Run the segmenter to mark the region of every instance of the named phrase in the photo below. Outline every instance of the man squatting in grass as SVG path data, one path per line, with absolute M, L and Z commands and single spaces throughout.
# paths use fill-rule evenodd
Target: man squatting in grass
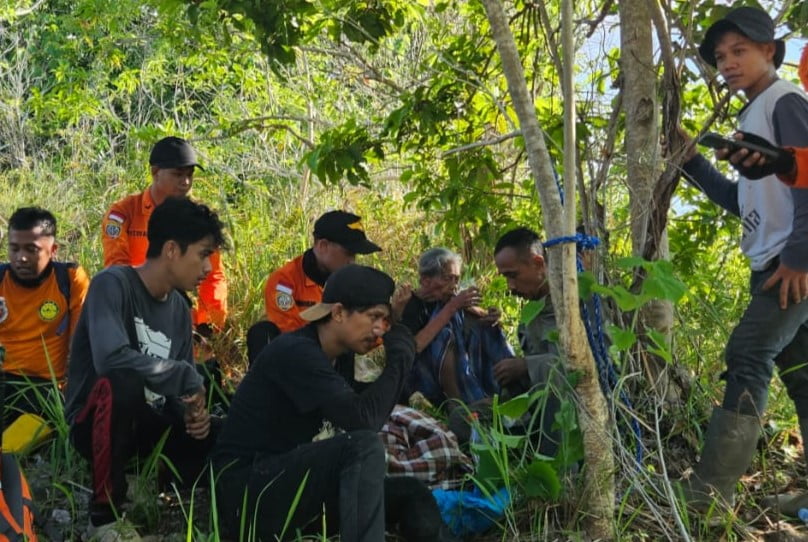
M 146 189 L 115 202 L 102 220 L 102 241 L 105 267 L 116 265 L 140 265 L 145 261 L 148 246 L 147 227 L 150 215 L 168 197 L 184 198 L 189 197 L 193 186 L 196 169 L 202 169 L 195 151 L 187 141 L 178 137 L 170 136 L 161 139 L 152 147 L 149 158 L 149 173 L 152 182 Z M 225 325 L 228 308 L 227 302 L 228 286 L 219 251 L 210 256 L 211 270 L 200 284 L 189 293 L 197 293 L 193 298 L 184 292 L 188 303 L 192 305 L 192 321 L 194 326 L 195 350 L 194 356 L 199 364 L 197 368 L 206 378 L 206 386 L 212 389 L 218 403 L 216 408 L 225 408 L 221 390 L 221 373 L 213 352 L 207 341 Z
M 53 380 L 63 382 L 67 366 L 69 342 L 78 320 L 90 280 L 83 268 L 74 263 L 55 262 L 58 247 L 56 240 L 57 221 L 48 210 L 36 207 L 17 208 L 8 221 L 8 250 L 9 262 L 0 273 L 0 343 L 7 349 L 3 369 L 6 389 L 5 420 L 8 425 L 23 412 L 43 414 L 42 399 L 46 399 Z
M 201 470 L 215 439 L 215 430 L 205 406 L 206 396 L 201 377 L 194 367 L 191 315 L 180 291 L 194 290 L 211 270 L 211 254 L 224 246 L 222 223 L 210 208 L 187 199 L 168 198 L 153 211 L 148 224 L 148 249 L 145 263 L 139 267 L 113 266 L 99 273 L 93 278 L 71 346 L 66 403 L 66 417 L 71 427 L 71 440 L 76 448 L 90 463 L 93 481 L 93 495 L 90 507 L 90 532 L 99 537 L 103 531 L 123 528 L 114 522 L 126 497 L 125 467 L 130 457 L 149 455 L 166 431 L 170 430 L 162 451 L 179 471 L 185 483 L 193 482 Z
M 685 497 L 691 505 L 707 507 L 715 496 L 733 505 L 736 484 L 751 462 L 757 443 L 761 416 L 766 406 L 769 385 L 775 363 L 789 395 L 795 404 L 803 436 L 808 437 L 808 368 L 805 364 L 808 347 L 808 273 L 808 191 L 789 188 L 772 175 L 753 181 L 741 176 L 736 184 L 725 178 L 704 158 L 694 152 L 684 166 L 686 176 L 712 200 L 740 218 L 743 229 L 741 248 L 751 261 L 750 302 L 728 341 L 725 354 L 727 369 L 723 376 L 726 386 L 722 405 L 714 409 L 706 434 L 700 462 L 683 488 Z M 708 29 L 698 51 L 706 62 L 717 68 L 732 91 L 743 91 L 749 101 L 739 114 L 740 129 L 784 146 L 808 146 L 808 99 L 798 87 L 778 78 L 776 70 L 783 61 L 785 50 L 783 40 L 774 40 L 774 26 L 770 17 L 758 8 L 742 7 L 731 11 Z M 804 501 L 783 496 L 779 503 L 781 512 L 794 516 Z M 769 499 L 765 504 L 773 504 L 777 499 Z
M 385 453 L 378 433 L 401 393 L 415 356 L 414 338 L 406 327 L 397 323 L 390 326 L 390 301 L 395 285 L 389 276 L 373 268 L 351 264 L 333 272 L 326 283 L 321 301 L 300 314 L 309 324 L 293 332 L 282 334 L 263 349 L 237 390 L 213 456 L 220 521 L 230 537 L 247 536 L 237 530 L 242 522 L 261 540 L 269 541 L 280 535 L 298 488 L 303 489 L 285 536 L 293 536 L 296 530 L 320 532 L 323 510 L 328 532 L 339 532 L 343 541 L 384 541 L 386 496 Z M 430 493 L 426 491 L 426 500 L 419 506 L 398 506 L 388 497 L 388 515 L 411 514 L 399 519 L 408 540 L 430 541 L 442 539 L 440 515 Z M 369 352 L 383 335 L 387 364 L 376 382 L 359 384 L 354 379 L 354 355 Z M 319 441 L 314 438 L 328 428 L 339 428 L 336 435 Z M 246 508 L 242 509 L 246 491 Z

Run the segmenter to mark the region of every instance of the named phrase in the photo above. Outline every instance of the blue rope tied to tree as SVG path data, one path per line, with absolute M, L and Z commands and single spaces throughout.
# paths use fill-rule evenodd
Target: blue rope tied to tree
M 591 350 L 597 366 L 600 386 L 605 396 L 610 400 L 611 392 L 617 387 L 618 381 L 617 371 L 606 346 L 600 296 L 593 293 L 592 298 L 593 315 L 590 316 L 588 303 L 580 303 L 582 316 Z M 579 251 L 584 250 L 592 250 L 600 244 L 600 240 L 596 237 L 578 233 L 571 236 L 564 236 L 549 240 L 542 244 L 546 249 L 563 243 L 575 243 Z M 642 443 L 642 433 L 640 425 L 636 417 L 632 416 L 629 422 L 636 442 L 636 459 L 638 466 L 642 464 L 644 451 Z M 619 394 L 620 399 L 630 412 L 634 410 L 626 391 L 621 388 Z M 576 258 L 577 269 L 579 273 L 584 271 L 582 261 L 579 254 Z

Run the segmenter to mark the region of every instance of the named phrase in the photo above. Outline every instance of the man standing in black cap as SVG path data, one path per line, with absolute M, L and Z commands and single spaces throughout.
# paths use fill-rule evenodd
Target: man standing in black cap
M 144 192 L 131 195 L 113 204 L 111 208 L 102 221 L 102 239 L 104 255 L 104 266 L 121 265 L 138 266 L 145 262 L 148 247 L 147 232 L 148 221 L 155 207 L 169 197 L 187 198 L 192 188 L 195 168 L 200 168 L 195 151 L 186 140 L 171 136 L 159 140 L 152 149 L 149 160 L 152 183 Z M 212 270 L 198 289 L 198 301 L 192 314 L 194 325 L 206 335 L 210 330 L 223 327 L 227 312 L 227 285 L 218 250 L 211 257 Z
M 709 506 L 716 497 L 733 506 L 736 483 L 749 465 L 755 452 L 760 426 L 760 418 L 766 407 L 769 384 L 775 364 L 798 413 L 804 436 L 808 430 L 808 368 L 805 363 L 808 340 L 808 293 L 808 191 L 792 190 L 771 174 L 754 181 L 741 175 L 737 183 L 727 179 L 694 150 L 683 168 L 689 179 L 713 201 L 740 218 L 743 229 L 741 248 L 751 263 L 751 299 L 740 321 L 731 334 L 725 351 L 726 387 L 722 404 L 713 410 L 699 462 L 683 490 L 690 505 Z M 785 44 L 774 36 L 774 24 L 768 14 L 752 6 L 730 10 L 726 16 L 709 27 L 699 48 L 700 57 L 718 70 L 731 90 L 743 92 L 748 101 L 739 114 L 739 128 L 782 146 L 808 146 L 808 99 L 796 85 L 778 78 L 777 71 L 784 58 Z M 780 511 L 796 515 L 798 502 L 784 499 L 780 503 Z M 723 149 L 715 153 L 718 159 L 728 158 L 729 150 Z
M 305 324 L 299 313 L 304 310 L 320 302 L 322 297 L 323 287 L 330 274 L 345 266 L 354 262 L 357 254 L 368 254 L 380 251 L 380 247 L 368 240 L 362 227 L 360 216 L 343 211 L 338 210 L 325 213 L 314 224 L 314 245 L 301 255 L 270 274 L 265 287 L 265 297 L 267 320 L 277 328 L 270 334 L 295 330 Z

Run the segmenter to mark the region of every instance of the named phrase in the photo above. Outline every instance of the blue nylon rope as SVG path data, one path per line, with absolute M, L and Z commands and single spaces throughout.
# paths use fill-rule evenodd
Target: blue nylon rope
M 615 367 L 606 347 L 600 298 L 599 294 L 592 294 L 592 302 L 594 315 L 590 315 L 587 303 L 581 303 L 582 318 L 586 329 L 588 341 L 594 357 L 598 371 L 600 386 L 605 396 L 609 399 L 612 391 L 617 387 L 618 379 Z M 564 236 L 549 240 L 543 243 L 544 248 L 548 248 L 564 243 L 575 243 L 580 250 L 592 250 L 600 244 L 600 240 L 596 237 L 578 233 L 571 236 Z M 640 425 L 636 417 L 632 416 L 630 420 L 630 424 L 636 443 L 636 460 L 639 467 L 642 463 L 644 451 L 642 443 L 642 433 Z M 634 411 L 626 390 L 621 389 L 619 393 L 620 399 L 630 412 Z M 576 257 L 576 264 L 578 272 L 583 272 L 583 265 L 580 257 Z

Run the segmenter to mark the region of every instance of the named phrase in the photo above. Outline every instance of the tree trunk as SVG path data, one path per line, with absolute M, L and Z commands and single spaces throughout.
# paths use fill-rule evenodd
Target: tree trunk
M 575 245 L 561 244 L 549 250 L 548 259 L 549 282 L 559 329 L 561 347 L 570 370 L 580 371 L 581 377 L 577 386 L 579 397 L 579 421 L 583 434 L 586 469 L 583 501 L 587 510 L 584 527 L 591 539 L 611 540 L 615 537 L 612 528 L 614 500 L 614 459 L 611 446 L 604 443 L 612 443 L 612 422 L 609 417 L 606 402 L 599 385 L 596 367 L 579 313 L 577 278 L 575 263 Z M 575 176 L 574 155 L 565 157 L 565 165 L 572 164 L 565 172 L 567 191 L 567 208 L 565 213 L 555 181 L 550 159 L 536 115 L 534 103 L 529 94 L 520 58 L 500 0 L 483 0 L 507 81 L 510 94 L 521 128 L 528 160 L 543 209 L 544 229 L 549 239 L 574 234 Z M 565 23 L 567 32 L 564 47 L 566 89 L 569 98 L 572 94 L 572 66 L 574 54 L 571 37 L 571 0 L 565 0 Z M 564 122 L 573 126 L 566 128 L 565 137 L 566 153 L 575 153 L 574 123 Z M 573 118 L 574 111 L 569 111 L 568 118 Z M 574 107 L 574 101 L 564 107 Z
M 652 31 L 652 14 L 649 0 L 620 0 L 618 4 L 620 20 L 621 52 L 620 64 L 623 88 L 623 106 L 625 113 L 625 151 L 630 203 L 632 244 L 633 254 L 653 259 L 668 257 L 667 237 L 664 230 L 658 233 L 659 239 L 653 240 L 654 252 L 646 255 L 649 239 L 653 197 L 660 173 L 659 122 L 659 107 L 657 101 L 657 73 L 653 54 Z M 649 353 L 640 345 L 637 352 L 641 370 L 647 384 L 654 390 L 656 400 L 674 401 L 679 397 L 678 388 L 672 385 L 667 365 L 663 359 Z M 646 329 L 654 329 L 669 337 L 673 326 L 673 304 L 664 300 L 654 300 L 641 309 L 639 336 Z

